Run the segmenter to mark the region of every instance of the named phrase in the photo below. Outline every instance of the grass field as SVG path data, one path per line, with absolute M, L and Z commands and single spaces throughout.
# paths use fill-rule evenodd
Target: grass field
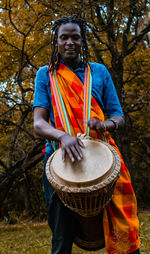
M 3 222 L 1 223 L 0 224 L 0 254 L 48 254 L 50 253 L 51 237 L 51 233 L 46 223 L 29 223 L 21 222 L 15 225 L 8 225 Z M 139 216 L 140 222 L 140 230 L 141 246 L 140 251 L 141 249 L 141 254 L 150 254 L 150 216 L 146 215 L 141 215 Z M 99 251 L 91 252 L 93 251 L 88 252 L 80 249 L 75 245 L 73 245 L 73 249 L 72 254 L 106 254 L 105 249 L 103 249 Z

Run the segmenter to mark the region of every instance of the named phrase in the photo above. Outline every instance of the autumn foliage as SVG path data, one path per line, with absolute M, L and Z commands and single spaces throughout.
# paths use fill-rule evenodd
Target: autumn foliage
M 150 57 L 149 36 L 150 26 L 148 16 L 148 4 L 146 0 L 96 1 L 97 0 L 77 1 L 64 1 L 54 0 L 50 1 L 46 0 L 37 1 L 33 0 L 1 0 L 0 43 L 1 60 L 0 73 L 0 139 L 1 143 L 0 154 L 0 187 L 1 217 L 5 217 L 10 218 L 13 210 L 15 214 L 23 214 L 29 216 L 38 216 L 42 218 L 45 212 L 44 199 L 42 189 L 42 166 L 43 154 L 41 151 L 44 146 L 45 141 L 41 138 L 35 135 L 33 131 L 33 116 L 32 107 L 35 77 L 38 68 L 49 63 L 51 51 L 50 43 L 51 27 L 53 21 L 62 15 L 75 13 L 87 19 L 87 36 L 89 47 L 90 61 L 96 61 L 106 65 L 111 73 L 125 114 L 126 122 L 126 126 L 124 130 L 120 135 L 116 134 L 116 139 L 132 176 L 135 189 L 140 206 L 149 206 L 150 182 L 148 182 L 150 161 L 149 158 L 150 150 L 149 117 L 150 113 L 149 100 L 149 77 L 150 73 L 149 62 Z

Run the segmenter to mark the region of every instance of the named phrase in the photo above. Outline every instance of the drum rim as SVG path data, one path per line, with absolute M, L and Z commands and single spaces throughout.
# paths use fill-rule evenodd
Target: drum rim
M 54 175 L 50 172 L 49 168 L 50 162 L 53 158 L 55 155 L 56 151 L 50 156 L 47 162 L 46 167 L 46 174 L 47 178 L 53 187 L 59 191 L 61 191 L 69 193 L 84 193 L 96 191 L 104 188 L 108 185 L 115 181 L 113 180 L 119 178 L 121 165 L 120 157 L 117 151 L 109 144 L 100 140 L 95 139 L 85 135 L 80 138 L 82 139 L 95 140 L 98 142 L 100 142 L 107 146 L 110 149 L 114 156 L 113 164 L 115 164 L 115 168 L 114 169 L 106 179 L 103 180 L 105 181 L 96 184 L 92 186 L 80 187 L 75 187 L 64 185 L 61 183 L 60 182 L 58 183 L 54 177 Z

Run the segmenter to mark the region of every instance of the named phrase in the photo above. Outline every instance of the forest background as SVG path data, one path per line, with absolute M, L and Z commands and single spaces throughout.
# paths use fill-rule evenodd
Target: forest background
M 11 223 L 15 222 L 16 218 L 27 218 L 42 220 L 46 218 L 46 210 L 42 185 L 43 157 L 42 149 L 43 149 L 46 141 L 34 134 L 33 127 L 33 113 L 32 108 L 35 78 L 37 70 L 42 66 L 49 63 L 51 52 L 51 28 L 53 21 L 63 15 L 77 14 L 87 19 L 87 34 L 90 56 L 90 61 L 95 61 L 103 64 L 107 67 L 111 74 L 125 115 L 126 124 L 124 130 L 115 134 L 116 141 L 121 151 L 132 178 L 132 181 L 137 198 L 139 209 L 150 209 L 150 173 L 149 169 L 150 165 L 150 127 L 149 123 L 150 111 L 150 89 L 149 84 L 150 70 L 149 66 L 150 52 L 150 38 L 149 33 L 150 29 L 148 1 L 144 0 L 109 0 L 105 1 L 101 0 L 70 1 L 50 0 L 2 0 L 0 6 L 0 80 L 0 140 L 1 144 L 0 151 L 0 219 Z

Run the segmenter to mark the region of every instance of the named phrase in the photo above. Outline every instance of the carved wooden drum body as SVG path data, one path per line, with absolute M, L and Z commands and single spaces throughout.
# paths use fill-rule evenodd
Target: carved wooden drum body
M 116 150 L 110 146 L 110 145 L 99 140 L 94 139 L 84 135 L 81 135 L 80 137 L 84 144 L 85 148 L 82 149 L 83 153 L 83 160 L 72 163 L 69 158 L 66 157 L 66 159 L 63 163 L 62 158 L 62 152 L 59 148 L 48 160 L 46 167 L 46 174 L 49 181 L 57 193 L 62 202 L 70 209 L 75 212 L 77 220 L 86 225 L 85 219 L 86 217 L 89 224 L 92 220 L 97 225 L 94 218 L 98 218 L 98 216 L 103 208 L 109 203 L 112 197 L 115 185 L 120 173 L 120 169 L 121 165 L 120 158 Z M 101 248 L 97 243 L 90 242 L 90 240 L 82 239 L 79 231 L 75 241 L 81 248 L 89 250 L 95 250 Z M 80 226 L 80 231 L 84 230 Z

